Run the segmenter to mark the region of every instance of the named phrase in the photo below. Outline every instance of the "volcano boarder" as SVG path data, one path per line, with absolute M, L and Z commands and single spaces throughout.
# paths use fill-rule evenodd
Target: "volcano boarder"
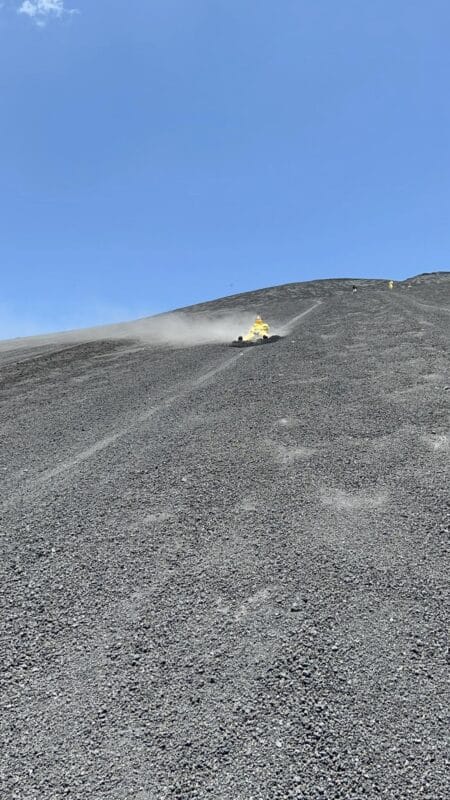
M 262 320 L 261 316 L 257 315 L 255 321 L 247 334 L 243 338 L 244 341 L 255 341 L 262 338 L 269 336 L 270 329 L 268 324 Z
M 258 314 L 255 320 L 249 331 L 245 336 L 239 336 L 238 339 L 232 342 L 230 346 L 237 347 L 247 347 L 276 342 L 283 338 L 281 335 L 270 335 L 270 327 Z

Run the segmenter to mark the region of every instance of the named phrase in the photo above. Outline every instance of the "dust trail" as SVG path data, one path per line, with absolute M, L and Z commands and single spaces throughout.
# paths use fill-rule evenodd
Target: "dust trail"
M 52 345 L 67 347 L 77 344 L 111 339 L 118 340 L 137 340 L 145 344 L 167 345 L 180 347 L 229 342 L 248 331 L 253 323 L 259 308 L 254 311 L 226 312 L 171 312 L 133 321 L 85 329 L 12 340 L 0 341 L 0 355 L 4 352 L 16 352 L 21 349 L 34 348 L 38 356 L 44 348 L 51 349 Z M 276 328 L 271 326 L 271 333 L 277 333 Z
M 205 344 L 228 343 L 247 332 L 253 323 L 256 315 L 255 313 L 214 313 L 192 314 L 180 312 L 174 312 L 168 315 L 135 322 L 129 325 L 128 335 L 137 338 L 145 343 L 186 347 Z
M 226 312 L 170 312 L 130 322 L 119 323 L 91 328 L 6 341 L 0 341 L 0 354 L 8 352 L 8 360 L 20 360 L 11 354 L 23 348 L 34 348 L 36 357 L 42 353 L 43 348 L 51 349 L 52 345 L 67 347 L 82 343 L 112 339 L 116 340 L 136 340 L 148 345 L 191 347 L 196 345 L 228 343 L 247 332 L 255 320 L 256 314 L 260 313 L 269 324 L 271 335 L 288 335 L 295 323 L 319 305 L 321 300 L 286 323 L 275 322 L 264 313 L 264 308 L 255 307 L 252 311 Z M 3 364 L 6 356 L 2 356 Z
M 168 315 L 135 322 L 130 325 L 130 333 L 145 342 L 183 346 L 189 347 L 195 345 L 213 343 L 226 343 L 247 332 L 253 323 L 257 312 L 241 313 L 220 313 L 212 314 L 208 312 L 196 315 L 179 312 L 174 312 Z M 288 335 L 299 320 L 308 314 L 321 304 L 320 300 L 313 305 L 291 319 L 283 325 L 271 324 L 270 316 L 263 315 L 264 319 L 270 324 L 270 335 Z

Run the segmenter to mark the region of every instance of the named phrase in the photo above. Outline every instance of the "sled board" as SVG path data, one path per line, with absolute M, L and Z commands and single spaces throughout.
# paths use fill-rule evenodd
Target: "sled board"
M 246 341 L 241 337 L 231 343 L 230 347 L 238 347 L 242 348 L 259 346 L 274 343 L 282 339 L 284 337 L 277 335 L 267 337 L 263 337 L 259 339 Z

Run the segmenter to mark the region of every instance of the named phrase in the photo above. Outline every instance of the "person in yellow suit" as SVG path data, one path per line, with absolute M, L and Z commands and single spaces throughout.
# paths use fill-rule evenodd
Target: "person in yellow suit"
M 244 341 L 254 341 L 261 338 L 265 336 L 269 336 L 269 325 L 258 315 L 248 333 L 243 337 Z
M 393 280 L 389 280 L 388 285 L 389 289 L 393 289 L 394 285 L 394 281 Z

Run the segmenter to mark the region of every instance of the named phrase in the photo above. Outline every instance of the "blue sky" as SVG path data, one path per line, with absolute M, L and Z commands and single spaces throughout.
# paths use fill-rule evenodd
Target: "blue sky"
M 365 276 L 403 278 L 424 271 L 449 269 L 450 235 L 450 2 L 444 0 L 180 0 L 7 0 L 0 4 L 0 338 L 126 319 L 258 287 L 312 278 Z

